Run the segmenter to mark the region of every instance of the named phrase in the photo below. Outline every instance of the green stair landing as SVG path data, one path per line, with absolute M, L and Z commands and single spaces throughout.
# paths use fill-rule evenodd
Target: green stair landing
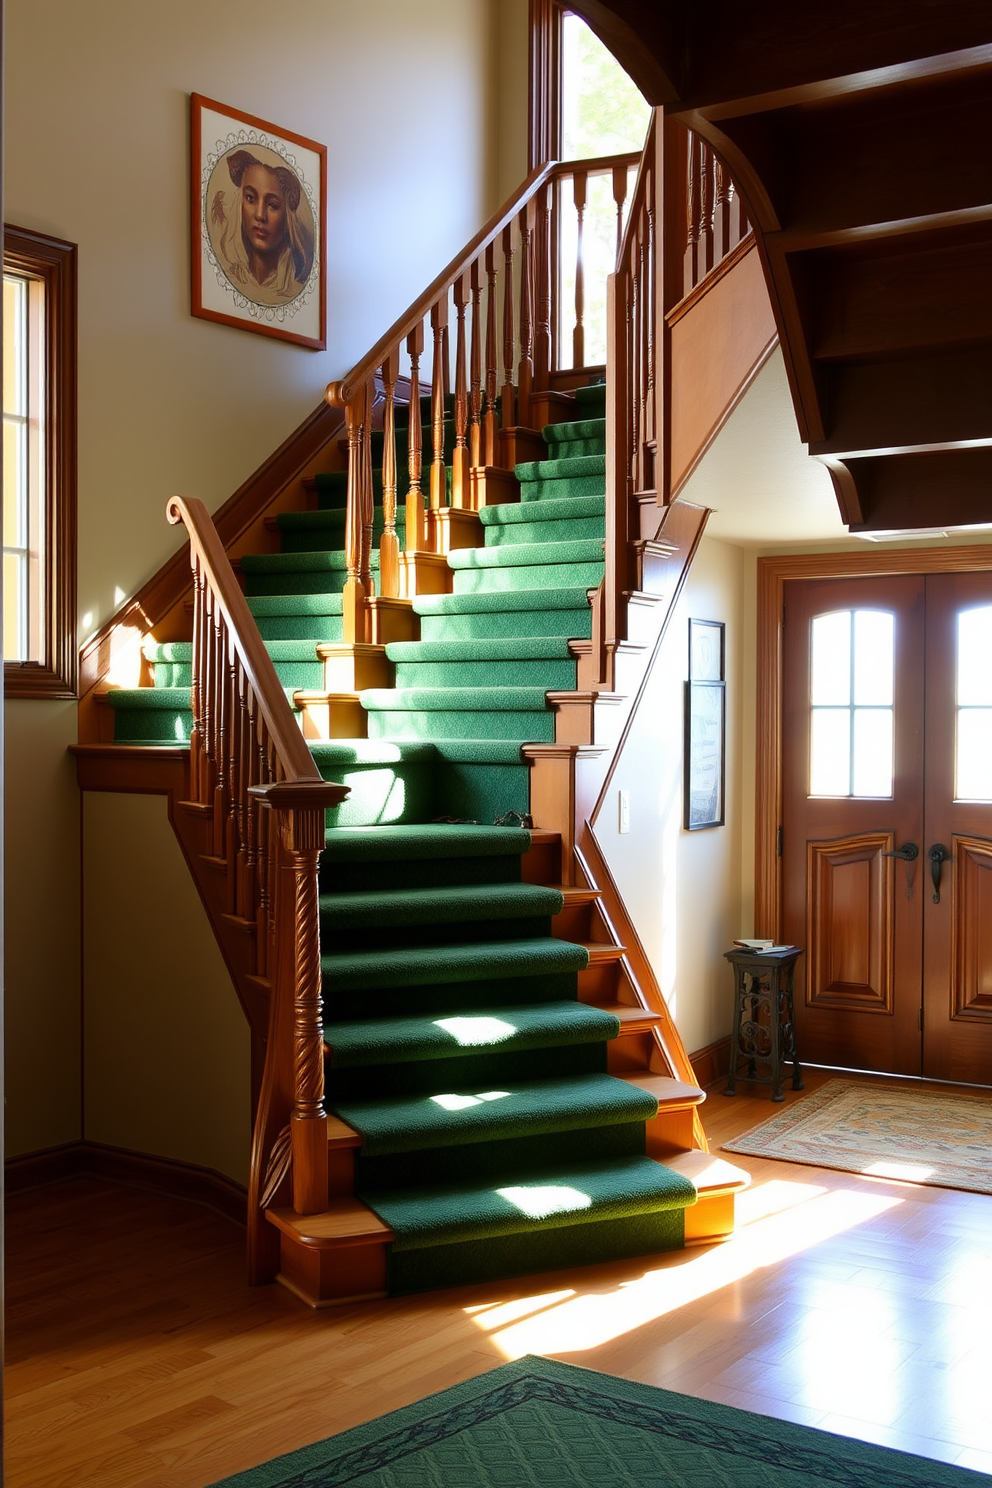
M 517 466 L 521 502 L 482 509 L 485 546 L 450 553 L 451 592 L 414 599 L 421 639 L 387 646 L 395 686 L 361 693 L 368 737 L 310 744 L 321 775 L 348 785 L 352 794 L 329 815 L 320 878 L 331 1206 L 326 1214 L 302 1218 L 283 1208 L 267 1212 L 282 1234 L 282 1279 L 314 1306 L 363 1295 L 395 1294 L 670 1250 L 728 1228 L 720 1203 L 742 1180 L 732 1169 L 688 1148 L 692 1111 L 703 1092 L 663 1076 L 651 1034 L 656 1019 L 626 996 L 619 951 L 594 942 L 595 898 L 528 880 L 561 878 L 557 841 L 515 826 L 529 811 L 529 771 L 520 746 L 554 739 L 554 715 L 545 695 L 576 689 L 576 661 L 568 643 L 591 636 L 589 593 L 602 577 L 605 510 L 604 389 L 578 389 L 575 421 L 547 428 L 548 459 Z M 316 644 L 340 637 L 344 482 L 334 475 L 317 479 L 320 510 L 278 517 L 282 552 L 241 559 L 249 603 L 287 693 L 321 686 Z M 189 647 L 174 643 L 149 651 L 156 687 L 111 695 L 119 739 L 135 742 L 188 739 Z M 702 1191 L 711 1217 L 693 1217 Z

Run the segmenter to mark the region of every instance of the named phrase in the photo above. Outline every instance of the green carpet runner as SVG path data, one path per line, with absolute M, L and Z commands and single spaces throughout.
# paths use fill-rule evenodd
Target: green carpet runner
M 483 509 L 484 547 L 451 552 L 452 593 L 415 599 L 422 639 L 387 646 L 396 686 L 362 693 L 369 738 L 311 744 L 321 775 L 349 785 L 351 797 L 329 815 L 320 879 L 328 1107 L 362 1135 L 355 1190 L 395 1232 L 389 1263 L 389 1289 L 402 1292 L 670 1248 L 682 1244 L 682 1213 L 696 1195 L 690 1182 L 645 1156 L 645 1124 L 658 1110 L 652 1095 L 607 1073 L 606 1049 L 621 1027 L 614 1013 L 578 1000 L 578 978 L 589 960 L 585 948 L 552 936 L 552 921 L 564 903 L 558 891 L 521 882 L 520 859 L 531 843 L 527 831 L 486 824 L 528 808 L 528 770 L 520 744 L 554 739 L 554 718 L 545 693 L 576 688 L 576 662 L 567 643 L 591 635 L 588 593 L 602 577 L 605 522 L 605 389 L 578 389 L 578 420 L 544 430 L 550 458 L 517 466 L 521 502 Z M 242 558 L 248 602 L 286 689 L 322 687 L 315 642 L 340 638 L 345 478 L 337 473 L 317 478 L 319 510 L 278 516 L 282 552 Z M 189 738 L 190 646 L 171 643 L 150 648 L 155 689 L 112 693 L 119 740 L 147 742 Z M 425 469 L 431 445 L 428 404 L 424 406 Z

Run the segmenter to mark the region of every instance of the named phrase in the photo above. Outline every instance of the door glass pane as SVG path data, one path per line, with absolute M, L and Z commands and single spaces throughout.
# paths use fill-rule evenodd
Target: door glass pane
M 891 706 L 893 701 L 893 684 L 894 616 L 890 613 L 878 611 L 857 611 L 854 617 L 854 704 L 883 705 Z
M 887 797 L 891 795 L 893 772 L 893 717 L 891 708 L 861 708 L 854 710 L 853 795 Z
M 811 701 L 814 706 L 835 705 L 848 705 L 850 701 L 850 679 L 851 612 L 843 611 L 814 617 L 811 629 Z
M 957 652 L 956 685 L 957 708 L 956 729 L 955 795 L 958 800 L 992 801 L 992 624 L 992 606 L 982 606 L 959 612 L 957 619 Z
M 979 801 L 992 800 L 992 708 L 970 708 L 959 710 L 957 725 L 956 798 L 960 800 Z
M 892 795 L 893 763 L 894 614 L 882 610 L 836 611 L 814 617 L 811 626 L 811 726 L 810 795 L 888 797 Z
M 848 708 L 817 708 L 812 711 L 811 726 L 811 770 L 810 791 L 812 795 L 845 796 L 850 794 L 850 749 L 851 741 L 850 716 Z
M 958 616 L 957 689 L 957 702 L 959 706 L 992 706 L 992 606 L 984 606 L 960 612 Z

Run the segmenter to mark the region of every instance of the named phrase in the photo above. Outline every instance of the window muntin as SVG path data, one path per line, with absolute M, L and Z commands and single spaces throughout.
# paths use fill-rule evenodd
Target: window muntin
M 959 612 L 957 618 L 956 655 L 956 699 L 955 800 L 992 801 L 992 669 L 988 663 L 992 651 L 992 606 L 981 606 Z
M 891 798 L 893 784 L 894 614 L 875 610 L 845 610 L 814 616 L 811 626 L 810 735 L 809 790 L 812 796 Z

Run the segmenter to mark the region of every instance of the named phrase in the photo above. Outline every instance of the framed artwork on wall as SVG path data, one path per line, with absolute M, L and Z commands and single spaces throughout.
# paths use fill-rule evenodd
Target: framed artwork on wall
M 725 747 L 726 725 L 725 698 L 725 627 L 723 623 L 689 619 L 689 678 L 685 684 L 684 749 L 684 828 L 689 831 L 724 825 Z
M 254 116 L 194 93 L 191 97 L 191 314 L 318 350 L 326 348 L 326 147 Z

